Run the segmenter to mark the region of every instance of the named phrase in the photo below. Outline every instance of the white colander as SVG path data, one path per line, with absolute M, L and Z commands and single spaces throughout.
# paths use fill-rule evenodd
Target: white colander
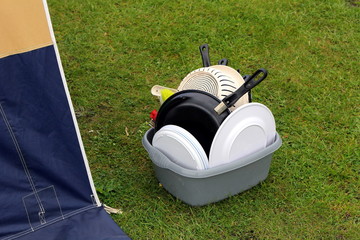
M 242 77 L 237 71 L 230 67 L 223 65 L 212 65 L 214 66 L 200 68 L 195 70 L 190 73 L 183 79 L 178 88 L 179 91 L 183 90 L 194 89 L 201 90 L 209 93 L 217 97 L 221 100 L 226 96 L 232 93 L 237 89 L 244 83 L 244 79 Z M 232 108 L 230 108 L 231 111 L 240 106 L 244 104 L 249 102 L 249 97 L 247 93 L 237 101 Z

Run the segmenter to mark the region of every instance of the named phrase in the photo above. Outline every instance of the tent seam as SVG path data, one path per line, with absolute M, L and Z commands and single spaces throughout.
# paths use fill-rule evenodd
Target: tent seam
M 67 219 L 78 214 L 80 214 L 87 211 L 95 208 L 102 207 L 102 206 L 93 205 L 89 205 L 89 206 L 84 207 L 76 210 L 72 212 L 66 214 L 62 216 L 52 220 L 43 225 L 36 227 L 35 227 L 31 229 L 25 230 L 14 235 L 9 236 L 2 239 L 0 240 L 13 240 L 31 233 L 41 229 L 48 226 L 59 222 Z
M 0 59 L 3 58 L 14 55 L 19 54 L 25 53 L 28 52 L 41 48 L 53 45 L 53 42 L 47 42 L 33 46 L 25 48 L 17 49 L 15 49 L 11 51 L 3 53 L 0 53 Z
M 14 145 L 18 154 L 18 156 L 23 166 L 25 173 L 27 177 L 33 193 L 39 206 L 41 212 L 45 212 L 44 208 L 38 195 L 36 187 L 29 170 L 24 157 L 22 153 L 21 149 L 14 133 L 10 124 L 8 120 L 5 112 L 1 103 L 0 104 L 0 112 L 11 137 Z

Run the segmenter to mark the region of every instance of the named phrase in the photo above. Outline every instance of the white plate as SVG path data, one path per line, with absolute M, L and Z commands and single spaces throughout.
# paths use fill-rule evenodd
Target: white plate
M 208 159 L 206 154 L 201 145 L 193 135 L 186 130 L 178 126 L 172 125 L 166 125 L 156 132 L 153 138 L 152 145 L 160 151 L 172 161 L 177 164 L 185 168 L 191 169 L 195 169 L 200 170 L 208 168 Z
M 209 168 L 221 165 L 235 160 L 239 160 L 244 157 L 249 155 L 262 149 L 274 142 L 276 131 L 275 120 L 273 115 L 269 109 L 264 105 L 259 103 L 249 103 L 241 106 L 231 113 L 224 121 L 219 128 L 215 136 L 210 149 L 209 160 Z

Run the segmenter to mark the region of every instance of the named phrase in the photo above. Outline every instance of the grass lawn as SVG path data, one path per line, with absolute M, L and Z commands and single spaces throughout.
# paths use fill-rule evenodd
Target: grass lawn
M 111 216 L 132 239 L 360 239 L 360 152 L 359 148 L 360 108 L 360 4 L 358 0 L 276 0 L 272 1 L 218 0 L 134 0 L 130 1 L 108 0 L 48 0 L 53 25 L 70 91 L 96 186 L 103 203 L 124 209 L 122 215 Z M 191 207 L 174 198 L 159 185 L 154 175 L 151 162 L 141 144 L 141 138 L 148 127 L 149 113 L 160 105 L 150 93 L 151 86 L 158 84 L 176 88 L 184 76 L 191 71 L 202 66 L 198 46 L 208 42 L 213 63 L 226 56 L 230 61 L 229 65 L 247 74 L 263 66 L 270 72 L 268 78 L 253 91 L 253 100 L 269 106 L 276 119 L 277 129 L 283 140 L 283 145 L 274 155 L 269 176 L 265 181 L 252 189 L 217 203 L 201 207 Z

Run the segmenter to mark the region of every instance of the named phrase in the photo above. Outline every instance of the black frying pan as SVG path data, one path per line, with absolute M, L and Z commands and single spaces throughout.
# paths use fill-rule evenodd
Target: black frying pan
M 171 124 L 179 126 L 185 129 L 193 135 L 200 143 L 208 156 L 212 141 L 220 125 L 230 113 L 228 109 L 219 115 L 214 111 L 214 107 L 220 103 L 220 100 L 214 96 L 206 92 L 198 90 L 184 90 L 179 92 L 178 92 L 171 96 L 163 103 L 158 112 L 155 125 L 155 131 L 159 130 L 163 126 Z
M 264 69 L 258 69 L 253 75 L 248 78 L 242 86 L 233 93 L 224 98 L 222 102 L 216 97 L 206 92 L 198 90 L 186 90 L 175 93 L 163 103 L 158 112 L 155 124 L 155 131 L 159 131 L 163 126 L 171 124 L 179 126 L 185 129 L 189 132 L 199 141 L 207 155 L 209 155 L 211 144 L 218 129 L 221 124 L 230 113 L 228 108 L 234 105 L 237 100 L 247 92 L 266 78 L 268 72 Z

